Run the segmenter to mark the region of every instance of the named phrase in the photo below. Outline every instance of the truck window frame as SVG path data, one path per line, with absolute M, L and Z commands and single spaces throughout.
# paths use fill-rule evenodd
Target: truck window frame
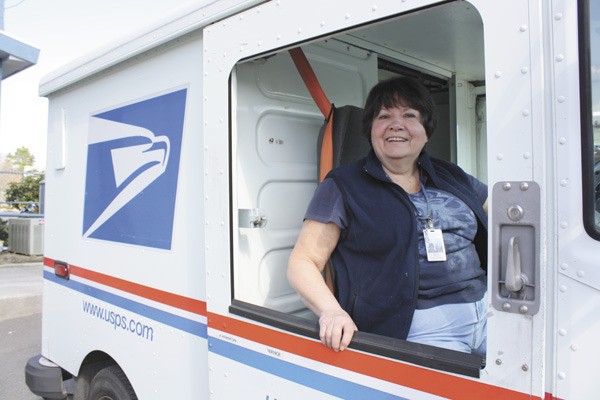
M 578 5 L 579 31 L 579 61 L 580 83 L 581 132 L 582 172 L 583 224 L 588 235 L 596 240 L 600 240 L 600 210 L 596 210 L 596 204 L 600 202 L 598 189 L 595 183 L 600 177 L 600 159 L 595 163 L 594 126 L 593 104 L 592 95 L 594 91 L 592 76 L 592 52 L 597 54 L 600 50 L 593 47 L 590 30 L 592 14 L 590 8 L 592 3 L 588 0 L 579 0 Z
M 348 348 L 368 353 L 441 371 L 479 379 L 481 370 L 485 368 L 487 357 L 398 339 L 391 337 L 360 331 L 356 331 Z M 231 269 L 231 303 L 228 308 L 230 314 L 260 323 L 270 327 L 320 341 L 318 321 L 311 320 L 263 306 L 250 303 L 235 297 L 236 290 L 234 286 L 235 266 L 232 262 Z M 231 196 L 230 201 L 231 220 L 235 220 L 233 214 L 236 211 L 233 198 L 235 191 L 233 176 L 231 171 L 229 192 Z M 230 132 L 229 141 L 229 158 L 234 157 L 235 151 L 232 141 L 232 132 Z M 230 78 L 229 86 L 230 90 L 230 100 L 233 95 L 233 86 Z M 231 260 L 235 259 L 233 244 L 231 250 Z M 231 237 L 237 234 L 231 225 Z M 230 110 L 229 114 L 231 119 L 233 106 L 230 101 Z M 279 48 L 277 52 L 288 51 L 284 48 Z M 262 55 L 256 54 L 249 58 L 257 58 Z M 235 125 L 234 121 L 230 121 L 230 127 Z M 417 10 L 410 10 L 411 14 Z M 314 42 L 320 38 L 313 38 Z M 452 0 L 444 3 L 453 3 Z M 307 43 L 296 43 L 302 45 Z M 247 61 L 244 59 L 239 62 Z

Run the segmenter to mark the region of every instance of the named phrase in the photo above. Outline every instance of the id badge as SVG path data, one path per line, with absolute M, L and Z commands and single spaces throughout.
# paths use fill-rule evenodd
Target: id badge
M 427 257 L 428 261 L 432 262 L 437 261 L 445 261 L 447 260 L 442 232 L 441 229 L 428 228 L 423 230 L 424 240 L 427 253 Z

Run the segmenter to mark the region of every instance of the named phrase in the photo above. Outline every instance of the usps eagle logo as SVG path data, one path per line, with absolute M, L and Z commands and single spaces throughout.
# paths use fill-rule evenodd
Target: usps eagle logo
M 88 146 L 83 231 L 83 237 L 164 249 L 171 248 L 180 153 L 185 111 L 186 89 L 183 89 L 92 115 L 89 122 Z

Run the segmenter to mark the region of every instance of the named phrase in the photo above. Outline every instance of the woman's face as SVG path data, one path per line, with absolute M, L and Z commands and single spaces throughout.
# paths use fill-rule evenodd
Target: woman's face
M 410 107 L 400 106 L 389 108 L 382 108 L 373 120 L 371 132 L 371 139 L 373 148 L 375 153 L 379 159 L 384 165 L 399 160 L 403 160 L 415 162 L 428 140 L 425 128 L 422 123 L 422 117 L 419 111 Z

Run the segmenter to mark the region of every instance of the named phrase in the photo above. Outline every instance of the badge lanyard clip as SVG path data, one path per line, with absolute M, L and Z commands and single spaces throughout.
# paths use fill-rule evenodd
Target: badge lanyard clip
M 418 218 L 422 220 L 425 227 L 423 230 L 423 234 L 428 261 L 432 262 L 439 261 L 446 261 L 447 259 L 443 237 L 443 233 L 441 229 L 436 229 L 434 226 L 434 222 L 429 200 L 428 198 L 423 183 L 421 186 L 421 190 L 426 201 L 427 206 L 426 215 L 424 216 L 418 213 Z

